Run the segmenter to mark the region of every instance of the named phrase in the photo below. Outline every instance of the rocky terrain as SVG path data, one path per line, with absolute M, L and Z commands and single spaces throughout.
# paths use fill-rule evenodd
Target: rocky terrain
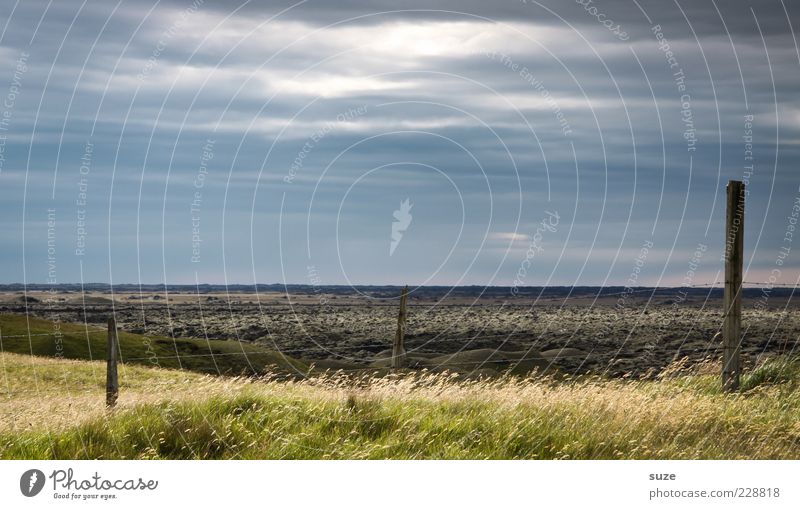
M 718 291 L 706 290 L 685 295 L 674 289 L 625 293 L 575 290 L 571 292 L 534 294 L 512 297 L 502 292 L 412 292 L 408 313 L 406 344 L 409 354 L 427 367 L 460 351 L 463 364 L 483 365 L 477 354 L 464 352 L 479 350 L 499 363 L 538 353 L 566 372 L 600 372 L 614 375 L 655 373 L 674 361 L 687 356 L 690 362 L 719 358 L 720 339 L 715 337 L 721 326 L 721 299 Z M 113 312 L 121 329 L 145 335 L 235 340 L 262 344 L 296 358 L 336 360 L 359 366 L 380 365 L 394 337 L 398 309 L 395 289 L 329 292 L 314 288 L 283 293 L 274 291 L 198 292 L 171 290 L 146 292 L 95 290 L 83 293 L 66 288 L 55 292 L 8 290 L 0 294 L 0 312 L 24 313 L 65 322 L 84 322 L 92 326 L 102 325 Z M 796 349 L 800 333 L 800 311 L 790 294 L 772 296 L 765 306 L 758 293 L 750 292 L 744 300 L 743 326 L 745 330 L 743 350 L 746 364 L 781 351 Z

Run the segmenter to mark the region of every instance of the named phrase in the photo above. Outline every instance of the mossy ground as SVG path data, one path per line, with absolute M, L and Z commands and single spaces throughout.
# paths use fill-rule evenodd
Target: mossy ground
M 310 369 L 305 363 L 260 346 L 242 342 L 208 339 L 210 340 L 138 335 L 120 331 L 119 336 L 121 362 L 134 365 L 179 369 L 212 374 L 241 375 L 258 375 L 268 371 L 294 375 L 305 374 Z M 69 323 L 59 323 L 24 315 L 0 314 L 0 351 L 54 358 L 89 360 L 106 359 L 107 329 Z

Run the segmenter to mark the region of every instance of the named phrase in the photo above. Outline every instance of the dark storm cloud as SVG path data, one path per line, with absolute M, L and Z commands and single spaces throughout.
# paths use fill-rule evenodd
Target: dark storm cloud
M 307 282 L 307 267 L 312 264 L 326 283 L 343 283 L 342 267 L 358 282 L 383 283 L 382 277 L 416 267 L 407 277 L 422 280 L 431 275 L 418 268 L 438 265 L 461 231 L 449 265 L 431 282 L 509 283 L 525 256 L 535 226 L 548 211 L 561 214 L 559 230 L 550 234 L 529 285 L 556 269 L 552 283 L 624 284 L 641 243 L 651 240 L 656 245 L 641 282 L 673 284 L 699 242 L 713 246 L 700 276 L 709 282 L 717 271 L 724 184 L 729 178 L 750 179 L 748 251 L 752 256 L 751 279 L 762 276 L 774 262 L 798 188 L 800 102 L 796 90 L 800 61 L 791 29 L 798 27 L 797 6 L 787 2 L 610 0 L 578 3 L 565 1 L 387 1 L 246 2 L 171 0 L 160 2 L 22 2 L 1 12 L 8 24 L 0 42 L 1 96 L 18 79 L 21 91 L 6 111 L 10 119 L 1 172 L 2 234 L 11 249 L 2 252 L 2 281 L 21 280 L 23 227 L 25 232 L 25 264 L 31 282 L 44 279 L 43 219 L 49 207 L 59 210 L 60 280 L 76 281 L 80 261 L 89 280 L 134 281 L 169 281 L 228 280 Z M 415 202 L 416 216 L 398 258 L 389 258 L 386 248 L 394 210 L 405 197 Z M 73 256 L 80 197 L 86 192 L 87 257 Z M 190 264 L 194 215 L 203 238 L 203 263 Z M 755 169 L 748 172 L 743 138 L 751 114 Z M 15 77 L 18 59 L 27 53 L 27 71 Z M 90 144 L 89 173 L 80 174 Z M 628 34 L 616 36 L 601 20 Z M 591 259 L 578 279 L 581 263 Z
M 771 35 L 789 34 L 790 30 L 784 6 L 790 17 L 796 15 L 797 6 L 785 1 L 775 0 L 756 2 L 745 0 L 706 1 L 654 0 L 639 0 L 640 10 L 632 0 L 582 0 L 578 2 L 559 0 L 518 0 L 495 2 L 476 0 L 441 0 L 433 3 L 425 0 L 408 0 L 401 2 L 390 0 L 331 0 L 300 2 L 248 2 L 223 0 L 206 3 L 207 7 L 222 13 L 237 12 L 245 15 L 267 17 L 286 11 L 286 17 L 317 25 L 327 25 L 354 18 L 361 24 L 382 23 L 391 20 L 423 21 L 427 20 L 462 19 L 466 15 L 506 22 L 517 22 L 525 20 L 539 24 L 561 24 L 565 22 L 578 26 L 595 24 L 596 20 L 584 8 L 594 7 L 607 18 L 629 29 L 630 33 L 643 34 L 643 10 L 654 24 L 685 26 L 689 31 L 694 30 L 701 38 L 728 32 L 735 36 L 757 36 L 757 30 L 754 26 L 751 8 L 757 12 L 762 31 Z M 184 8 L 187 3 L 177 0 L 170 0 L 169 4 L 177 8 Z M 691 28 L 685 23 L 688 18 Z

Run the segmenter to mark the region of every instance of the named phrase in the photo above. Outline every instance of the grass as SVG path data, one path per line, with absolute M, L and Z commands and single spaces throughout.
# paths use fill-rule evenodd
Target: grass
M 793 357 L 776 357 L 767 360 L 758 366 L 751 372 L 744 376 L 742 382 L 742 389 L 746 391 L 765 385 L 776 385 L 785 384 L 794 388 L 800 379 L 800 359 Z
M 800 459 L 800 359 L 785 357 L 766 360 L 742 378 L 743 393 L 732 395 L 719 393 L 718 365 L 675 366 L 656 380 L 551 377 L 469 380 L 445 374 L 403 374 L 379 377 L 362 374 L 327 376 L 296 360 L 257 346 L 217 340 L 176 339 L 121 333 L 120 403 L 114 411 L 104 408 L 105 363 L 91 360 L 104 357 L 105 331 L 72 324 L 54 324 L 49 321 L 15 315 L 0 315 L 0 459 L 262 458 L 323 459 L 328 458 L 569 459 L 774 459 Z M 308 374 L 306 378 L 285 376 L 290 373 Z
M 357 378 L 318 376 L 302 380 L 287 380 L 217 377 L 188 372 L 129 365 L 121 372 L 121 395 L 118 407 L 108 413 L 103 407 L 104 363 L 58 360 L 6 353 L 2 355 L 0 417 L 0 459 L 123 459 L 127 458 L 198 459 L 318 459 L 389 458 L 508 459 L 671 459 L 800 458 L 800 396 L 794 387 L 798 371 L 792 371 L 788 379 L 755 372 L 748 379 L 749 391 L 736 395 L 720 394 L 717 374 L 698 369 L 670 373 L 658 380 L 515 378 L 469 382 L 445 375 Z
M 257 345 L 233 341 L 172 338 L 134 334 L 120 331 L 119 336 L 121 362 L 157 367 L 182 369 L 204 373 L 235 375 L 249 375 L 275 371 L 287 374 L 306 374 L 310 367 L 295 359 Z M 55 358 L 89 360 L 105 358 L 107 330 L 77 324 L 59 323 L 24 315 L 0 314 L 0 351 Z

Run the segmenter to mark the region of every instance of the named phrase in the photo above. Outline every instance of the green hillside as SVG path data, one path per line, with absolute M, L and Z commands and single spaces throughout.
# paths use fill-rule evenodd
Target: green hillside
M 172 338 L 134 334 L 119 331 L 120 362 L 166 368 L 183 369 L 204 373 L 235 375 L 252 375 L 267 372 L 291 375 L 305 375 L 309 368 L 306 364 L 277 352 L 252 344 L 233 341 Z M 0 314 L 0 351 L 54 358 L 89 360 L 105 359 L 106 351 L 107 333 L 105 329 L 89 328 L 79 324 L 59 323 L 23 315 Z

